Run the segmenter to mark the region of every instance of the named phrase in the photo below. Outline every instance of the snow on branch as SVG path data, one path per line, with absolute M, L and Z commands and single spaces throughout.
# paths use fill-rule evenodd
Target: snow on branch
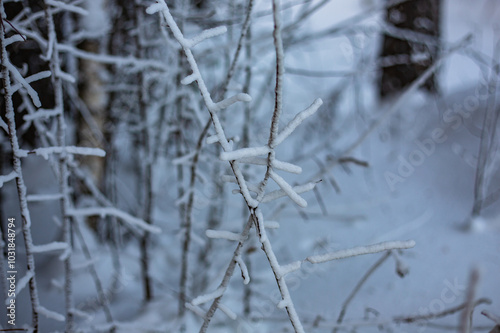
M 207 39 L 215 37 L 223 34 L 227 32 L 227 28 L 224 26 L 220 26 L 213 28 L 204 30 L 198 35 L 188 40 L 186 40 L 187 47 L 191 48 L 198 44 L 199 43 Z
M 283 277 L 292 272 L 299 270 L 301 267 L 302 262 L 300 261 L 296 261 L 291 263 L 280 267 L 278 271 L 279 275 L 279 278 Z
M 218 138 L 217 135 L 211 135 L 206 138 L 206 143 L 209 144 L 213 144 L 217 142 L 218 142 Z
M 296 174 L 300 174 L 302 172 L 302 168 L 301 167 L 291 163 L 286 162 L 273 159 L 271 162 L 273 169 L 279 170 L 287 172 Z M 240 161 L 238 162 L 243 163 L 257 165 L 261 165 L 265 166 L 269 163 L 267 158 L 250 157 L 245 157 L 238 160 Z
M 273 159 L 271 162 L 271 166 L 275 169 L 287 172 L 296 174 L 300 174 L 302 172 L 302 168 L 299 166 L 286 162 Z
M 497 315 L 490 312 L 486 310 L 484 310 L 480 313 L 483 315 L 494 322 L 499 326 L 500 326 L 500 316 Z
M 46 78 L 50 77 L 52 73 L 50 72 L 52 71 L 42 71 L 25 78 L 24 77 L 25 82 L 29 84 L 30 83 Z M 21 83 L 17 83 L 13 85 L 12 85 L 11 89 L 12 93 L 14 93 L 20 89 L 23 85 Z
M 305 261 L 307 261 L 314 264 L 356 256 L 376 253 L 384 251 L 400 249 L 406 249 L 413 248 L 416 244 L 414 240 L 409 240 L 407 241 L 392 241 L 386 242 L 365 246 L 356 247 L 348 249 L 341 250 L 320 255 L 312 256 L 306 258 Z
M 230 309 L 225 305 L 221 303 L 219 303 L 219 309 L 230 318 L 230 319 L 235 320 L 237 319 L 237 315 Z
M 16 287 L 17 295 L 19 295 L 24 288 L 25 288 L 29 281 L 33 278 L 35 274 L 33 270 L 28 270 L 24 276 L 20 279 L 18 281 Z M 8 301 L 8 299 L 5 300 Z
M 7 134 L 8 132 L 8 126 L 1 117 L 0 119 L 0 128 L 2 128 Z
M 66 321 L 65 320 L 65 316 L 59 313 L 49 310 L 46 308 L 40 305 L 38 308 L 39 313 L 43 315 L 47 318 L 62 322 Z
M 293 189 L 291 185 L 287 183 L 284 179 L 273 171 L 271 170 L 269 173 L 270 177 L 273 179 L 289 198 L 293 201 L 298 205 L 303 208 L 307 207 L 307 203 L 305 199 L 304 199 Z
M 64 81 L 71 83 L 75 83 L 76 81 L 75 77 L 74 77 L 70 74 L 61 70 L 60 68 L 57 68 L 56 72 L 56 76 L 58 77 Z
M 209 111 L 218 140 L 224 151 L 232 151 L 231 145 L 227 139 L 224 130 L 220 121 L 216 114 L 217 111 L 237 101 L 250 101 L 250 96 L 243 94 L 239 94 L 232 98 L 216 103 L 211 98 L 210 93 L 203 79 L 197 63 L 191 50 L 192 42 L 184 37 L 182 32 L 172 16 L 167 5 L 164 0 L 157 0 L 156 3 L 148 7 L 146 11 L 149 15 L 160 11 L 168 25 L 174 37 L 182 47 L 192 71 L 192 74 L 187 77 L 183 80 L 184 84 L 196 81 L 205 104 Z M 203 38 L 213 37 L 218 33 L 222 32 L 221 28 L 217 29 L 211 29 L 206 32 L 202 32 L 200 36 L 206 36 Z M 247 196 L 247 190 L 242 187 L 242 192 L 248 202 L 255 203 L 250 196 Z M 239 184 L 244 184 L 243 174 L 235 172 Z M 237 165 L 232 167 L 237 169 Z
M 3 187 L 3 184 L 16 178 L 17 177 L 17 173 L 14 171 L 13 171 L 6 175 L 0 175 L 0 188 Z
M 40 107 L 41 106 L 41 102 L 39 98 L 38 93 L 30 86 L 29 82 L 25 79 L 14 65 L 9 62 L 11 61 L 6 60 L 5 65 L 10 72 L 18 83 L 19 84 L 26 89 L 26 90 L 31 98 L 33 103 L 36 107 Z
M 244 158 L 253 157 L 267 154 L 271 151 L 270 150 L 268 146 L 262 146 L 258 147 L 253 147 L 243 148 L 231 151 L 222 152 L 220 155 L 220 159 L 224 161 L 228 161 L 237 160 Z
M 284 141 L 304 120 L 314 114 L 324 102 L 319 98 L 318 98 L 307 108 L 296 115 L 285 127 L 278 135 L 275 139 L 273 143 L 273 147 L 278 145 Z
M 241 270 L 241 274 L 244 281 L 243 282 L 245 285 L 249 283 L 250 282 L 250 278 L 247 266 L 243 260 L 240 255 L 239 255 L 234 258 L 234 259 L 239 266 Z
M 251 96 L 245 93 L 239 93 L 235 95 L 234 95 L 219 102 L 214 105 L 213 108 L 214 111 L 219 111 L 227 108 L 233 104 L 240 101 L 243 102 L 249 102 L 252 100 Z
M 59 193 L 54 193 L 56 194 L 36 194 L 28 195 L 27 197 L 27 201 L 30 202 L 50 201 L 55 200 L 60 200 L 63 196 L 63 195 Z
M 277 190 L 266 194 L 262 199 L 261 201 L 262 203 L 266 203 L 277 199 L 288 195 L 287 194 L 284 190 Z M 305 193 L 314 189 L 317 183 L 318 182 L 309 182 L 309 183 L 302 185 L 292 187 L 292 190 L 297 194 Z
M 69 209 L 67 213 L 70 216 L 77 217 L 100 216 L 102 217 L 107 216 L 113 216 L 118 218 L 124 222 L 130 225 L 138 227 L 146 231 L 153 233 L 161 233 L 161 229 L 155 226 L 149 224 L 143 220 L 135 217 L 121 210 L 117 209 L 113 207 L 87 207 L 89 208 Z
M 181 80 L 181 84 L 186 85 L 188 85 L 197 80 L 198 80 L 199 77 L 198 76 L 194 74 L 191 74 L 185 77 L 185 78 Z
M 204 318 L 205 316 L 205 312 L 201 307 L 193 305 L 193 304 L 186 302 L 185 305 L 186 308 L 191 311 L 195 314 L 201 318 Z
M 232 241 L 240 241 L 241 239 L 241 235 L 237 233 L 235 233 L 228 231 L 219 230 L 215 230 L 207 229 L 205 233 L 207 237 L 215 239 L 224 239 Z
M 24 115 L 23 118 L 26 121 L 31 121 L 41 119 L 46 119 L 52 117 L 58 116 L 61 112 L 60 110 L 54 109 L 48 109 L 50 110 L 44 109 L 38 109 L 36 112 L 29 114 Z
M 267 229 L 278 229 L 280 226 L 279 222 L 275 221 L 265 221 L 264 226 Z
M 47 147 L 37 148 L 33 150 L 25 150 L 19 149 L 19 157 L 25 157 L 29 154 L 36 154 L 37 156 L 41 156 L 45 159 L 48 159 L 49 155 L 54 154 L 58 154 L 65 153 L 75 155 L 93 156 L 102 157 L 106 155 L 105 151 L 99 148 L 80 147 L 72 146 L 67 146 L 63 147 Z
M 201 295 L 192 300 L 192 304 L 196 306 L 201 304 L 206 303 L 215 299 L 222 296 L 224 293 L 226 289 L 225 287 L 220 287 L 214 291 L 213 292 Z
M 24 36 L 19 34 L 17 34 L 5 39 L 5 46 L 7 46 L 16 42 L 26 41 L 24 40 L 26 40 Z
M 165 64 L 159 61 L 153 60 L 140 59 L 130 56 L 124 57 L 111 55 L 101 54 L 85 51 L 77 48 L 71 45 L 56 43 L 57 51 L 70 53 L 76 57 L 101 63 L 106 64 L 114 65 L 120 67 L 131 66 L 138 70 L 140 69 L 151 68 L 163 71 L 169 71 Z
M 78 14 L 83 16 L 87 16 L 88 15 L 88 11 L 82 8 L 72 4 L 68 4 L 61 1 L 53 0 L 46 0 L 46 3 L 56 8 L 58 8 L 62 10 L 67 11 Z
M 40 253 L 56 251 L 60 251 L 68 249 L 68 244 L 64 242 L 52 242 L 47 244 L 41 245 L 34 245 L 32 249 L 33 254 L 34 253 Z

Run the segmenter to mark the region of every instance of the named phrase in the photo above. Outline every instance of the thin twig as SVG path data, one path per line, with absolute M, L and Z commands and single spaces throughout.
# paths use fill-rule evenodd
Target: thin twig
M 32 315 L 32 328 L 34 333 L 37 333 L 39 328 L 39 310 L 40 306 L 37 285 L 35 277 L 35 262 L 33 252 L 33 242 L 31 230 L 31 216 L 28 208 L 27 195 L 27 190 L 24 181 L 20 155 L 19 154 L 20 149 L 17 134 L 14 109 L 12 97 L 10 73 L 6 65 L 9 61 L 5 43 L 6 31 L 4 25 L 0 34 L 0 59 L 2 64 L 1 69 L 2 78 L 4 90 L 5 116 L 9 131 L 9 139 L 12 150 L 12 161 L 13 171 L 17 173 L 16 182 L 19 201 L 22 220 L 22 225 L 23 235 L 25 242 L 27 273 L 32 275 L 28 282 L 29 286 Z M 0 0 L 0 20 L 3 21 L 6 16 L 3 0 Z
M 337 319 L 337 324 L 341 324 L 343 320 L 349 305 L 361 288 L 369 278 L 391 255 L 391 251 L 388 251 L 372 265 L 363 276 L 356 285 L 344 302 L 343 302 L 341 311 Z M 338 327 L 334 327 L 333 333 L 338 333 Z

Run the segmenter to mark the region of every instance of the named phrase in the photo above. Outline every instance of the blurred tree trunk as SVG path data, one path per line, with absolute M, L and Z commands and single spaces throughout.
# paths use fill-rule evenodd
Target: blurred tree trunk
M 387 6 L 385 16 L 385 26 L 381 52 L 379 57 L 381 72 L 379 84 L 379 94 L 382 99 L 398 93 L 409 85 L 434 63 L 439 54 L 441 0 L 415 0 L 401 1 L 387 0 Z M 431 93 L 439 93 L 438 85 L 436 77 L 432 75 L 421 87 Z

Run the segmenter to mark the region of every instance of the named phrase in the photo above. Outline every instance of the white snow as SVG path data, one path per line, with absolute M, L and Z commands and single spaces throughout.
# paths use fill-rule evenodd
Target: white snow
M 290 273 L 298 270 L 301 268 L 302 262 L 300 261 L 296 261 L 289 264 L 282 266 L 280 266 L 279 273 L 280 278 L 285 276 Z
M 40 107 L 41 106 L 41 102 L 39 98 L 38 93 L 33 89 L 29 83 L 21 74 L 15 66 L 10 63 L 10 61 L 6 61 L 5 65 L 13 76 L 13 77 L 17 82 L 19 84 L 26 90 L 28 94 L 31 98 L 33 103 L 36 107 Z
M 207 229 L 205 233 L 207 237 L 217 239 L 224 239 L 232 241 L 239 241 L 242 239 L 241 238 L 240 234 L 231 232 L 230 231 L 216 230 Z
M 226 151 L 221 153 L 220 155 L 220 159 L 224 161 L 228 161 L 237 160 L 244 158 L 254 157 L 256 156 L 268 154 L 270 150 L 268 146 L 261 146 L 259 147 L 253 147 L 243 148 L 231 151 Z
M 304 120 L 314 114 L 324 102 L 319 98 L 318 98 L 307 108 L 296 115 L 285 127 L 279 134 L 276 138 L 274 142 L 274 146 L 276 146 L 283 142 Z
M 283 190 L 276 190 L 265 194 L 261 202 L 264 203 L 270 202 L 282 197 L 287 196 L 287 193 Z M 292 187 L 292 189 L 295 193 L 299 194 L 307 192 L 313 190 L 316 185 L 316 182 L 309 182 L 309 183 Z
M 235 260 L 239 266 L 241 271 L 241 274 L 243 278 L 243 282 L 245 285 L 249 283 L 250 282 L 250 278 L 247 266 L 243 260 L 240 255 L 239 255 L 235 257 Z
M 213 300 L 216 298 L 221 297 L 224 293 L 226 289 L 221 287 L 210 293 L 205 294 L 198 296 L 191 301 L 192 304 L 196 306 L 197 305 L 203 304 Z
M 314 264 L 321 263 L 334 260 L 343 259 L 355 256 L 370 254 L 376 253 L 389 250 L 402 249 L 407 249 L 412 248 L 417 244 L 412 240 L 407 241 L 392 241 L 386 242 L 365 246 L 361 246 L 353 248 L 341 250 L 320 255 L 312 256 L 306 258 L 306 260 Z
M 59 147 L 56 146 L 52 147 L 47 147 L 37 148 L 33 150 L 20 150 L 20 156 L 26 157 L 28 154 L 33 153 L 37 155 L 42 157 L 47 160 L 49 157 L 49 155 L 66 153 L 69 154 L 87 156 L 93 156 L 102 157 L 106 156 L 106 152 L 100 148 L 80 147 L 73 146 L 69 146 Z
M 161 229 L 159 227 L 149 224 L 143 220 L 135 217 L 121 210 L 117 209 L 113 207 L 85 207 L 87 208 L 68 209 L 67 214 L 70 216 L 76 217 L 99 216 L 103 217 L 108 216 L 114 216 L 118 218 L 129 225 L 138 227 L 146 231 L 153 233 L 161 233 Z
M 273 171 L 270 171 L 270 176 L 280 187 L 287 196 L 298 205 L 303 208 L 307 207 L 307 203 L 305 199 L 304 199 L 293 189 L 291 185 L 287 183 L 284 179 Z
M 212 28 L 204 30 L 198 35 L 188 40 L 187 39 L 186 47 L 191 48 L 203 41 L 207 39 L 215 37 L 226 33 L 228 29 L 224 26 L 220 26 L 218 27 Z
M 219 303 L 219 309 L 225 314 L 232 320 L 236 320 L 237 319 L 237 315 L 228 307 L 222 303 Z
M 28 83 L 28 84 L 42 79 L 47 78 L 51 76 L 51 72 L 49 71 L 41 71 L 37 73 L 25 78 L 25 82 Z M 12 93 L 14 93 L 22 87 L 24 86 L 20 83 L 17 83 L 11 86 Z
M 18 280 L 16 286 L 16 295 L 19 295 L 24 288 L 25 288 L 28 283 L 30 279 L 34 277 L 34 271 L 30 270 L 28 271 L 27 271 L 25 275 Z M 8 300 L 9 299 L 6 299 L 6 303 Z
M 54 311 L 49 310 L 43 306 L 39 306 L 38 309 L 38 311 L 39 313 L 47 318 L 62 322 L 66 321 L 65 320 L 65 316 Z
M 5 175 L 0 175 L 0 188 L 3 187 L 4 184 L 10 181 L 15 179 L 17 175 L 17 173 L 13 171 L 12 170 L 9 174 Z
M 245 93 L 239 93 L 237 94 L 232 96 L 221 101 L 217 103 L 213 106 L 213 111 L 219 111 L 227 108 L 237 102 L 249 102 L 252 100 L 251 96 Z
M 33 202 L 48 201 L 59 200 L 62 198 L 62 194 L 58 193 L 54 193 L 56 194 L 32 194 L 27 196 L 27 201 L 29 202 Z
M 46 3 L 56 8 L 62 9 L 62 10 L 70 12 L 84 16 L 86 16 L 90 13 L 88 11 L 82 8 L 72 4 L 61 2 L 63 1 L 51 0 L 46 0 Z
M 46 252 L 59 251 L 66 250 L 69 248 L 67 243 L 61 242 L 51 242 L 51 243 L 40 245 L 34 245 L 32 249 L 33 254 L 34 253 L 42 253 Z

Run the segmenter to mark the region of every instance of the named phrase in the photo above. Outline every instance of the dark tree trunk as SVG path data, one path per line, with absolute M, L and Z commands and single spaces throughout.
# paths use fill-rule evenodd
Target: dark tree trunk
M 398 1 L 388 0 L 387 5 L 385 19 L 386 28 L 384 33 L 380 58 L 381 75 L 379 85 L 379 96 L 383 98 L 399 93 L 416 79 L 433 64 L 439 54 L 441 0 L 420 0 Z M 420 87 L 432 93 L 438 93 L 438 85 L 436 77 L 433 75 Z

